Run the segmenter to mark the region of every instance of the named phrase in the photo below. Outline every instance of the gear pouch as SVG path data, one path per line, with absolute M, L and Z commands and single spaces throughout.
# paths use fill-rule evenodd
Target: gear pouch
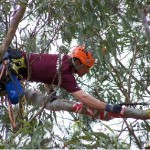
M 12 78 L 6 85 L 6 91 L 8 95 L 8 97 L 10 100 L 12 104 L 16 104 L 20 101 L 19 100 L 24 94 L 23 88 L 21 84 L 15 75 L 13 73 Z

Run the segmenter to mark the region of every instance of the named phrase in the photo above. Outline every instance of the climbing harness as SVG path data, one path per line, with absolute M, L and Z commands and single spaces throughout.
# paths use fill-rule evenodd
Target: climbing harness
M 3 60 L 0 65 L 0 90 L 6 90 L 8 97 L 11 103 L 12 104 L 16 104 L 18 103 L 20 98 L 24 96 L 23 88 L 19 80 L 23 77 L 19 74 L 19 72 L 22 68 L 26 68 L 27 67 L 26 65 L 25 58 L 22 56 L 21 51 L 17 50 L 15 50 L 9 47 L 5 54 L 4 55 Z
M 21 77 L 20 72 L 22 69 L 26 69 L 27 67 L 25 59 L 22 55 L 21 51 L 13 48 L 9 47 L 3 57 L 3 59 L 0 63 L 0 91 L 2 91 L 6 90 L 8 98 L 6 102 L 7 102 L 8 112 L 10 121 L 10 125 L 11 123 L 13 130 L 16 126 L 16 122 L 13 109 L 12 104 L 14 105 L 19 103 L 20 111 L 19 116 L 20 114 L 21 119 L 23 119 L 24 113 L 24 108 L 26 100 L 24 94 L 23 86 L 21 83 L 20 79 L 22 79 L 22 75 Z

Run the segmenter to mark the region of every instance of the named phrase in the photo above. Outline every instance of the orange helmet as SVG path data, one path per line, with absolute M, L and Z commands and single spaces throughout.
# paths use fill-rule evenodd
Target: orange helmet
M 95 61 L 93 57 L 91 52 L 90 51 L 86 52 L 85 50 L 85 46 L 77 46 L 77 47 L 73 49 L 71 56 L 73 59 L 74 57 L 79 59 L 84 65 L 91 67 L 93 66 Z

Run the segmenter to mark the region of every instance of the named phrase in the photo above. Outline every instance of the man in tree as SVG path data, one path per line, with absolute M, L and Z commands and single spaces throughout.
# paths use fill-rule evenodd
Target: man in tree
M 72 108 L 74 112 L 80 112 L 83 107 L 83 105 L 82 104 L 86 105 L 88 109 L 87 114 L 94 116 L 95 109 L 101 113 L 99 115 L 101 119 L 105 119 L 106 115 L 109 115 L 109 117 L 128 117 L 128 113 L 132 115 L 130 117 L 137 118 L 134 114 L 135 109 L 132 110 L 128 108 L 122 107 L 122 105 L 116 104 L 111 104 L 105 103 L 84 92 L 78 85 L 74 76 L 74 74 L 76 74 L 80 77 L 84 76 L 87 72 L 88 73 L 90 68 L 94 66 L 95 61 L 91 51 L 87 51 L 85 47 L 86 46 L 78 46 L 73 49 L 71 55 L 48 54 L 33 54 L 35 53 L 30 54 L 28 58 L 25 52 L 22 52 L 23 57 L 26 61 L 28 63 L 26 63 L 28 67 L 24 67 L 23 69 L 18 69 L 18 66 L 13 68 L 17 68 L 15 71 L 20 74 L 23 78 L 28 80 L 29 81 L 40 82 L 44 83 L 46 88 L 48 89 L 49 88 L 51 84 L 56 85 L 58 85 L 70 93 L 77 99 L 81 102 L 80 104 L 76 104 Z M 145 118 L 141 117 L 142 119 L 146 119 L 150 117 L 149 111 L 138 110 L 138 113 L 146 113 L 144 114 Z M 61 74 L 61 76 L 58 75 Z
M 116 113 L 120 113 L 122 109 L 120 105 L 110 105 L 103 102 L 84 92 L 77 84 L 75 78 L 73 74 L 77 74 L 80 77 L 84 76 L 87 72 L 88 73 L 90 68 L 94 66 L 95 61 L 90 51 L 86 51 L 84 46 L 77 46 L 77 47 L 73 49 L 73 51 L 71 55 L 64 55 L 62 58 L 61 70 L 60 69 L 61 75 L 61 81 L 60 86 L 73 95 L 73 96 L 86 105 L 90 107 L 104 111 L 104 110 Z M 57 55 L 43 54 L 32 54 L 31 53 L 29 63 L 30 61 L 30 69 L 31 73 L 29 77 L 30 82 L 31 81 L 40 82 L 48 84 L 53 84 L 57 85 L 59 81 L 58 72 L 59 60 L 59 56 Z

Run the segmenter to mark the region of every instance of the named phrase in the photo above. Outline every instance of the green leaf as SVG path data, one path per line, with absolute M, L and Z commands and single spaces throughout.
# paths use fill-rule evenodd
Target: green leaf
M 112 128 L 107 125 L 103 123 L 102 123 L 105 127 L 115 135 L 115 134 L 113 130 L 114 129 L 110 129 Z
M 106 134 L 102 132 L 93 132 L 92 135 L 98 136 L 105 139 L 110 139 L 110 137 Z

